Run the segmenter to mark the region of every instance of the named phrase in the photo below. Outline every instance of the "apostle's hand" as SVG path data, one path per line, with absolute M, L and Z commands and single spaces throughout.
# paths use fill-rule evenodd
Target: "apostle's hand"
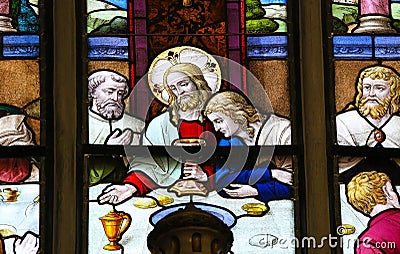
M 105 144 L 110 145 L 127 145 L 131 144 L 133 133 L 133 132 L 131 129 L 127 128 L 122 131 L 119 129 L 115 129 L 107 138 L 105 142 Z
M 271 173 L 272 177 L 273 178 L 285 184 L 292 185 L 293 185 L 293 173 L 285 170 L 277 169 L 271 169 Z
M 230 184 L 229 186 L 233 188 L 235 189 L 233 189 L 223 188 L 224 191 L 230 196 L 234 198 L 240 198 L 257 196 L 258 194 L 258 190 L 255 188 L 249 185 L 235 184 Z
M 99 204 L 108 204 L 117 205 L 124 202 L 133 196 L 133 194 L 137 191 L 136 187 L 130 184 L 123 184 L 119 185 L 110 185 L 106 187 L 98 197 L 98 200 Z
M 197 163 L 189 162 L 185 162 L 183 169 L 183 173 L 184 175 L 183 179 L 194 179 L 200 181 L 207 181 L 207 175 Z
M 14 243 L 14 253 L 17 254 L 35 254 L 38 252 L 39 246 L 39 238 L 31 233 L 27 233 L 25 236 L 19 239 L 16 239 Z

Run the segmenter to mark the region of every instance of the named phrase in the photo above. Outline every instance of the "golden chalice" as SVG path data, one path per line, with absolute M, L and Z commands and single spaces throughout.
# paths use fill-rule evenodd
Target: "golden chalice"
M 201 160 L 203 155 L 200 152 L 202 148 L 207 145 L 206 140 L 199 138 L 185 138 L 179 139 L 173 141 L 172 145 L 176 147 L 182 147 L 187 153 L 180 159 L 186 163 L 190 162 L 198 164 L 197 163 L 198 160 Z M 203 183 L 198 181 L 194 179 L 180 179 L 175 182 L 173 186 L 168 189 L 168 191 L 175 192 L 177 196 L 190 195 L 196 195 L 207 196 L 208 190 Z M 183 165 L 182 170 L 181 178 L 189 176 L 190 175 L 183 172 Z
M 119 250 L 123 247 L 117 242 L 121 239 L 121 237 L 129 227 L 131 223 L 131 219 L 130 215 L 124 212 L 121 212 L 113 210 L 107 214 L 99 219 L 101 220 L 105 233 L 107 237 L 110 242 L 102 248 L 110 251 Z M 123 223 L 125 219 L 125 223 Z

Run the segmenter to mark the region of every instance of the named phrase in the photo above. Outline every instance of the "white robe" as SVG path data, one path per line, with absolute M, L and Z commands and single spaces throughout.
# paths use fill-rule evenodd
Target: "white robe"
M 141 171 L 151 178 L 154 182 L 161 186 L 166 187 L 171 185 L 180 178 L 181 175 L 182 163 L 165 156 L 157 156 L 153 158 L 149 150 L 144 150 L 142 154 L 136 154 L 135 158 L 130 163 L 130 168 L 128 172 Z M 169 110 L 152 119 L 150 122 L 143 137 L 143 141 L 142 142 L 144 146 L 170 146 L 174 140 L 179 138 L 178 128 L 171 123 L 170 119 Z
M 264 125 L 260 133 L 258 138 L 257 145 L 263 146 L 264 145 L 291 145 L 291 121 L 275 115 L 271 115 L 267 121 Z
M 0 118 L 0 146 L 28 145 L 35 145 L 33 139 L 33 135 L 27 126 L 25 122 L 25 115 L 13 114 L 11 115 L 4 116 Z
M 337 141 L 339 145 L 350 146 L 365 146 L 374 147 L 378 142 L 374 138 L 373 132 L 378 129 L 378 128 L 369 123 L 366 119 L 359 114 L 357 110 L 352 110 L 336 115 Z M 382 142 L 382 146 L 386 148 L 400 148 L 400 116 L 393 115 L 383 126 L 380 130 L 384 132 L 387 138 Z
M 149 124 L 146 130 L 145 134 L 143 138 L 143 145 L 150 145 L 167 146 L 172 145 L 173 141 L 179 138 L 178 128 L 171 123 L 169 111 L 166 111 L 153 119 Z
M 142 120 L 136 118 L 131 116 L 126 113 L 124 113 L 122 118 L 117 120 L 108 120 L 95 113 L 89 109 L 89 144 L 104 144 L 107 138 L 113 130 L 119 129 L 122 131 L 128 128 L 132 130 L 133 132 L 132 140 L 131 145 L 139 145 L 142 131 L 143 131 L 145 124 Z
M 291 145 L 291 124 L 290 120 L 271 114 L 258 135 L 257 145 L 261 146 L 282 145 Z M 271 161 L 274 163 L 277 168 L 281 168 L 286 169 L 292 171 L 292 160 L 291 156 L 273 156 Z M 258 161 L 258 163 L 262 163 L 271 159 L 268 154 L 260 154 Z
M 349 146 L 366 146 L 373 147 L 378 143 L 374 138 L 374 131 L 378 129 L 370 123 L 355 110 L 351 110 L 337 115 L 336 118 L 337 140 L 338 145 Z M 400 148 L 400 117 L 393 114 L 380 130 L 384 132 L 387 138 L 382 142 L 382 146 L 386 148 Z M 338 161 L 339 165 L 339 173 L 342 173 L 354 166 L 364 159 L 363 157 L 340 157 Z

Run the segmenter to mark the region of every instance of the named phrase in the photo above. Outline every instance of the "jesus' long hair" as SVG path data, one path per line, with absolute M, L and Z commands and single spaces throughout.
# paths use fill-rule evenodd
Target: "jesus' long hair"
M 194 95 L 195 97 L 198 96 L 199 102 L 198 108 L 200 109 L 203 105 L 203 103 L 207 100 L 211 93 L 211 89 L 208 84 L 204 77 L 203 73 L 199 67 L 193 64 L 189 63 L 181 63 L 173 66 L 168 69 L 165 73 L 163 78 L 163 82 L 165 85 L 165 90 L 168 92 L 169 98 L 168 104 L 172 107 L 171 114 L 171 122 L 177 126 L 179 119 L 179 115 L 178 111 L 179 109 L 179 105 L 177 105 L 177 97 L 172 91 L 167 84 L 167 79 L 168 75 L 175 72 L 179 72 L 184 74 L 196 85 L 197 89 L 197 95 Z M 199 121 L 202 122 L 203 120 L 200 115 Z

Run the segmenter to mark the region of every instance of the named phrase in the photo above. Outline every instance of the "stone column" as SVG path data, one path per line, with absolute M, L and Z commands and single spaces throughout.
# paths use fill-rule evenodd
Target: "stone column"
M 359 5 L 360 15 L 359 24 L 353 31 L 353 33 L 371 33 L 375 34 L 386 33 L 396 33 L 396 30 L 391 27 L 391 22 L 390 7 L 389 0 L 360 0 Z
M 0 32 L 16 32 L 17 30 L 13 28 L 11 23 L 12 19 L 9 17 L 10 11 L 10 0 L 0 0 Z

